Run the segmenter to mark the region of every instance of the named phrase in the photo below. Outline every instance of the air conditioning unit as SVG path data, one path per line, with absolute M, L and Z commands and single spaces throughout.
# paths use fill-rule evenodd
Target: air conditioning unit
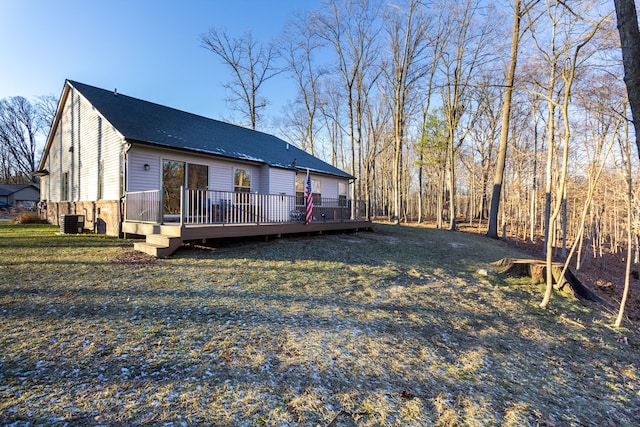
M 67 214 L 61 216 L 60 227 L 60 232 L 66 234 L 80 234 L 83 232 L 85 219 L 84 215 L 73 215 Z

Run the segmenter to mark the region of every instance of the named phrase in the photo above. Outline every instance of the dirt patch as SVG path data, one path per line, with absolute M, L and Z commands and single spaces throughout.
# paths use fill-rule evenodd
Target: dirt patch
M 137 251 L 131 250 L 118 254 L 110 261 L 117 264 L 136 265 L 154 264 L 157 260 L 156 258 L 144 253 Z

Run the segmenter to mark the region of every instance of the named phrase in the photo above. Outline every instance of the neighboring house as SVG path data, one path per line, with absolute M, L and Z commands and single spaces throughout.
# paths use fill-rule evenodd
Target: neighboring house
M 4 202 L 17 208 L 28 209 L 34 209 L 40 199 L 40 191 L 37 184 L 29 183 L 31 184 L 0 184 L 0 202 Z
M 214 120 L 69 80 L 64 85 L 55 118 L 36 175 L 40 176 L 40 197 L 46 209 L 41 213 L 51 223 L 60 224 L 63 215 L 75 214 L 84 215 L 85 228 L 111 235 L 133 234 L 150 236 L 159 234 L 173 236 L 172 247 L 185 240 L 214 238 L 235 235 L 267 235 L 328 229 L 361 228 L 363 224 L 355 220 L 355 207 L 347 196 L 354 177 L 274 136 Z M 304 208 L 304 189 L 308 172 L 312 183 L 314 207 L 312 224 L 299 223 Z

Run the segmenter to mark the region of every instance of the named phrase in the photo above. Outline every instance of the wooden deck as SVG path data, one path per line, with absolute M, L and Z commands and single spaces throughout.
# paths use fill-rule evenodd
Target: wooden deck
M 126 236 L 146 236 L 145 242 L 138 242 L 134 244 L 135 249 L 158 257 L 169 256 L 185 242 L 218 239 L 263 236 L 277 236 L 299 234 L 319 234 L 326 232 L 368 230 L 372 229 L 372 222 L 362 219 L 362 213 L 352 201 L 338 198 L 319 198 L 314 201 L 312 208 L 312 221 L 308 224 L 304 223 L 305 206 L 297 195 L 233 192 L 181 187 L 180 209 L 165 209 L 160 190 L 125 193 L 125 220 L 122 224 L 122 233 Z
M 215 239 L 266 236 L 280 237 L 284 235 L 307 234 L 320 234 L 326 232 L 371 230 L 373 226 L 370 221 L 362 220 L 346 220 L 344 221 L 317 221 L 309 224 L 299 223 L 231 224 L 183 225 L 167 223 L 162 225 L 123 221 L 122 230 L 126 237 L 145 236 L 145 242 L 137 242 L 133 245 L 135 249 L 157 257 L 168 257 L 185 242 Z

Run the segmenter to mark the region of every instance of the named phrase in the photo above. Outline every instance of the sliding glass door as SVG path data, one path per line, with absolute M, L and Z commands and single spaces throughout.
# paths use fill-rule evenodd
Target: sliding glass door
M 166 215 L 175 215 L 180 213 L 180 187 L 185 184 L 185 163 L 180 161 L 164 160 L 163 163 L 163 198 L 164 202 L 163 213 Z
M 189 188 L 208 189 L 208 165 L 193 164 L 179 161 L 169 160 L 163 160 L 163 171 L 162 175 L 163 185 L 163 196 L 164 204 L 163 209 L 164 215 L 176 215 L 180 214 L 180 187 L 185 186 Z

